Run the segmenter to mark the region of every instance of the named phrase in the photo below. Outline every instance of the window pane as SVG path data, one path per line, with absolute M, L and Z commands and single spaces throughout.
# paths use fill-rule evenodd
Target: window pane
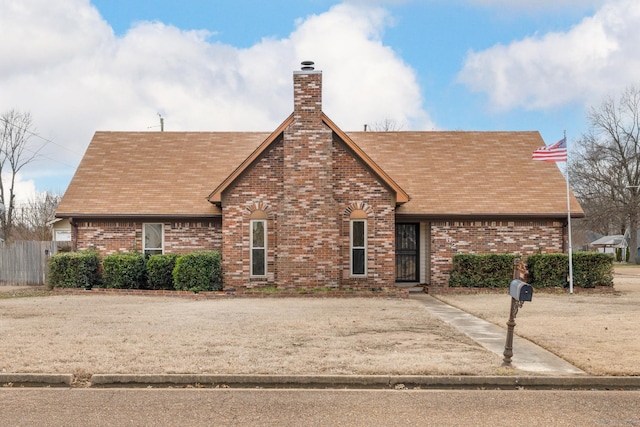
M 144 224 L 144 243 L 145 249 L 162 249 L 162 224 Z
M 353 227 L 352 232 L 352 240 L 353 238 L 352 245 L 354 247 L 365 247 L 365 225 L 364 221 L 353 221 L 352 226 Z
M 258 276 L 265 275 L 265 249 L 252 249 L 252 275 Z
M 253 226 L 252 235 L 253 240 L 252 245 L 255 248 L 265 248 L 264 229 L 264 221 L 252 221 Z
M 365 249 L 352 249 L 352 274 L 357 275 L 365 275 Z
M 417 247 L 417 228 L 416 224 L 397 224 L 396 229 L 396 245 L 398 250 L 415 250 Z

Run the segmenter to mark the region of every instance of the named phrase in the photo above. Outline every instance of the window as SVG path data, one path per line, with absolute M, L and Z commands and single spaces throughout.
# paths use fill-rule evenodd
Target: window
M 262 219 L 250 221 L 251 232 L 250 243 L 250 250 L 251 276 L 258 276 L 256 277 L 266 276 L 267 272 L 266 270 L 267 234 L 266 220 Z
M 71 240 L 71 230 L 56 230 L 55 233 L 55 241 L 58 242 L 70 242 Z
M 163 254 L 163 224 L 146 223 L 148 224 L 143 224 L 143 251 L 145 255 Z
M 367 224 L 366 220 L 360 219 L 351 220 L 350 225 L 351 261 L 351 276 L 362 276 L 366 275 L 366 263 L 367 255 L 366 251 L 367 233 Z

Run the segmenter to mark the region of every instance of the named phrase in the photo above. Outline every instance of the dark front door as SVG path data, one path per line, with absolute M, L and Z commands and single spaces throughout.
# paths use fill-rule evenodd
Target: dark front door
M 419 224 L 413 223 L 401 223 L 396 225 L 396 282 L 419 282 Z

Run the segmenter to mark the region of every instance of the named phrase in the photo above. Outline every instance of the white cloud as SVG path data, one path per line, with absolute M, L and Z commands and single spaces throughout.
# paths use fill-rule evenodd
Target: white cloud
M 584 19 L 578 24 L 566 32 L 549 33 L 542 36 L 534 36 L 505 45 L 498 45 L 483 51 L 469 53 L 457 79 L 474 91 L 486 93 L 492 107 L 499 109 L 522 107 L 529 109 L 547 109 L 571 103 L 591 104 L 596 103 L 605 95 L 621 91 L 626 85 L 637 84 L 640 73 L 640 3 L 635 0 L 618 0 L 607 3 L 592 16 Z
M 250 48 L 242 49 L 212 41 L 213 36 L 205 31 L 186 31 L 158 22 L 139 22 L 122 37 L 118 37 L 88 0 L 4 0 L 0 23 L 0 112 L 13 108 L 31 112 L 40 134 L 56 144 L 33 138 L 44 157 L 35 168 L 24 170 L 33 177 L 71 173 L 95 130 L 146 130 L 159 124 L 157 112 L 164 116 L 166 130 L 273 130 L 292 110 L 292 71 L 299 69 L 300 60 L 312 59 L 324 73 L 324 109 L 344 130 L 361 129 L 363 124 L 390 118 L 411 128 L 432 128 L 433 124 L 423 109 L 415 73 L 394 51 L 382 43 L 380 36 L 390 21 L 385 10 L 375 6 L 356 3 L 339 4 L 328 11 L 299 21 L 289 37 L 281 39 L 264 39 Z
M 34 180 L 23 180 L 23 176 L 21 174 L 17 174 L 15 178 L 14 186 L 15 202 L 15 206 L 23 206 L 30 200 L 34 199 L 38 192 L 36 188 Z M 5 203 L 6 207 L 9 203 L 8 196 L 11 179 L 10 174 L 3 174 L 2 179 L 5 190 L 5 196 L 7 199 Z

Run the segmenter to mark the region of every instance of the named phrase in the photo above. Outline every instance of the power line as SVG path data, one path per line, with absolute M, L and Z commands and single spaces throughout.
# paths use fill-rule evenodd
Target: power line
M 71 153 L 77 155 L 81 155 L 79 153 L 72 150 L 49 139 L 45 138 L 38 134 L 28 129 L 10 121 L 3 117 L 0 117 L 0 120 L 6 124 L 17 128 L 31 135 L 41 139 L 47 142 L 35 151 L 26 146 L 24 148 L 25 150 L 30 152 L 34 154 L 34 159 L 37 155 L 37 157 L 41 157 L 71 168 L 76 168 L 76 166 L 69 164 L 41 153 L 39 152 L 48 144 L 52 144 L 65 150 Z

